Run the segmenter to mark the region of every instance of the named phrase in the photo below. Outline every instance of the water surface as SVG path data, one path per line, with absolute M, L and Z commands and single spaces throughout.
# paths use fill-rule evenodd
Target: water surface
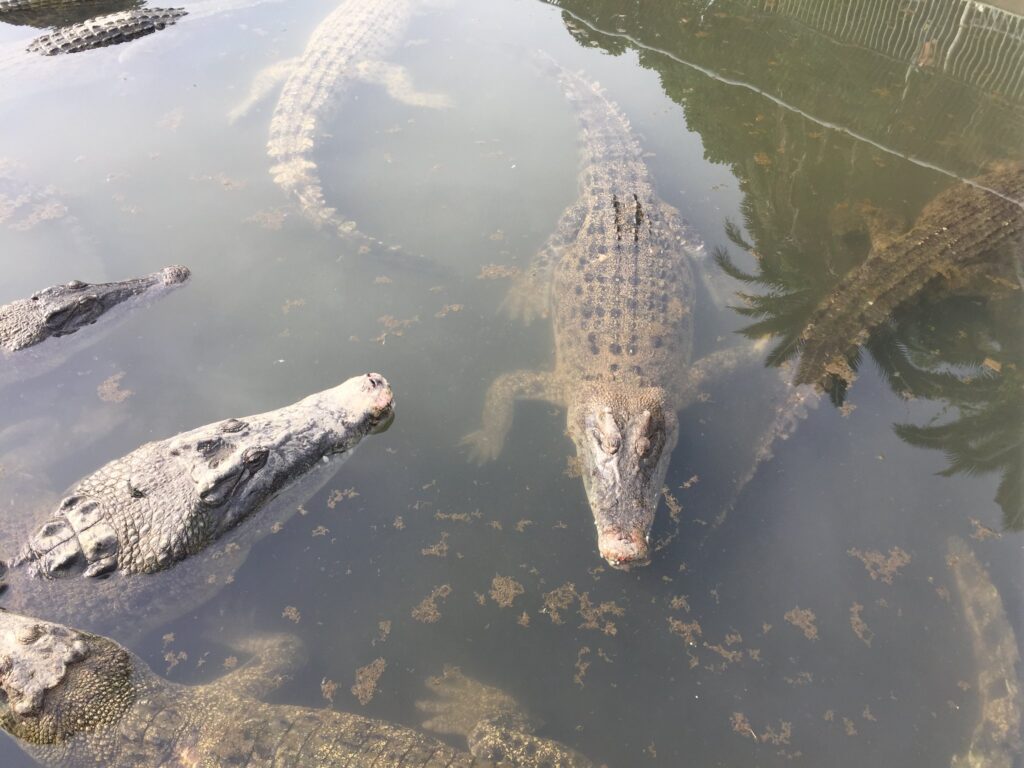
M 0 24 L 0 142 L 10 178 L 61 201 L 67 215 L 24 229 L 0 225 L 1 303 L 68 279 L 115 280 L 180 262 L 193 268 L 192 283 L 104 337 L 55 372 L 4 391 L 0 430 L 30 423 L 29 436 L 5 443 L 3 464 L 29 464 L 55 495 L 83 475 L 142 444 L 206 422 L 274 408 L 367 370 L 381 371 L 397 391 L 398 417 L 390 432 L 372 439 L 283 530 L 260 543 L 235 581 L 198 612 L 164 626 L 133 649 L 175 682 L 209 681 L 233 652 L 217 641 L 223 630 L 298 632 L 311 650 L 311 664 L 276 700 L 348 710 L 415 726 L 424 679 L 452 662 L 483 682 L 506 688 L 556 737 L 608 765 L 944 765 L 967 749 L 979 716 L 976 660 L 947 561 L 948 536 L 966 538 L 989 571 L 1019 638 L 1023 619 L 1020 250 L 1001 254 L 1018 285 L 921 292 L 872 335 L 850 388 L 823 397 L 740 490 L 757 442 L 779 403 L 779 372 L 770 365 L 740 369 L 684 414 L 667 484 L 678 518 L 663 500 L 653 536 L 662 544 L 649 567 L 622 574 L 601 565 L 581 481 L 570 472 L 564 414 L 545 404 L 521 404 L 502 456 L 482 469 L 468 464 L 458 440 L 477 427 L 489 381 L 509 369 L 550 365 L 553 340 L 544 322 L 524 328 L 495 312 L 510 282 L 486 266 L 524 269 L 577 193 L 577 125 L 556 84 L 528 62 L 536 47 L 602 84 L 629 117 L 648 158 L 660 194 L 743 270 L 776 280 L 769 286 L 732 280 L 703 258 L 696 355 L 745 341 L 738 291 L 800 295 L 773 307 L 765 362 L 780 362 L 804 315 L 884 238 L 898 236 L 942 190 L 1023 158 L 1020 19 L 985 10 L 951 54 L 942 14 L 963 16 L 959 1 L 895 8 L 884 2 L 825 3 L 818 15 L 789 2 L 471 2 L 430 3 L 415 15 L 391 59 L 409 69 L 418 88 L 449 95 L 452 107 L 436 111 L 398 103 L 376 86 L 356 85 L 345 94 L 315 154 L 329 203 L 374 236 L 426 259 L 377 262 L 309 223 L 271 178 L 265 144 L 276 92 L 233 125 L 227 118 L 261 68 L 299 53 L 333 3 L 196 3 L 180 25 L 124 46 L 46 61 L 20 52 L 40 30 Z M 356 669 L 380 657 L 388 662 L 375 697 L 363 707 L 349 691 Z M 415 620 L 413 609 L 441 584 L 452 588 L 434 624 Z M 525 591 L 504 609 L 488 594 L 497 575 L 514 578 Z M 579 597 L 555 615 L 544 597 L 569 582 Z M 121 373 L 122 403 L 101 400 L 100 384 Z M 30 765 L 11 740 L 2 740 L 4 766 Z M 936 375 L 950 372 L 980 384 L 964 388 Z M 323 680 L 338 683 L 333 704 L 320 693 Z

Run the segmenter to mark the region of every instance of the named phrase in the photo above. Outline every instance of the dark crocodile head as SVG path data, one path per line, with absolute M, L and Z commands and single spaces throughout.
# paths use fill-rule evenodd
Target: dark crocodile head
M 623 393 L 583 392 L 570 404 L 568 416 L 569 433 L 575 442 L 583 480 L 597 529 L 600 555 L 613 567 L 624 569 L 649 563 L 649 536 L 670 458 L 678 438 L 678 420 L 663 389 L 647 388 Z
M 61 503 L 53 517 L 36 531 L 14 565 L 27 566 L 32 574 L 48 579 L 75 576 L 99 577 L 116 572 L 123 575 L 158 572 L 206 548 L 281 493 L 292 488 L 318 468 L 344 460 L 367 434 L 385 430 L 393 416 L 393 392 L 380 374 L 364 374 L 276 411 L 214 423 L 140 448 L 83 479 Z
M 28 747 L 59 745 L 81 731 L 112 724 L 134 703 L 136 684 L 135 661 L 129 653 L 108 639 L 0 609 L 0 725 Z
M 12 351 L 30 347 L 52 337 L 67 336 L 95 322 L 117 308 L 134 301 L 151 299 L 188 280 L 191 272 L 184 266 L 171 266 L 146 276 L 117 282 L 90 284 L 76 280 L 42 290 L 31 297 L 0 307 L 0 347 Z

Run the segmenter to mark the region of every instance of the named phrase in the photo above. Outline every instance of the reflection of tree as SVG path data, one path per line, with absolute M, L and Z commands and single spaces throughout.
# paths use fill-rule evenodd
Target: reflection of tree
M 926 426 L 896 425 L 897 434 L 911 445 L 944 451 L 950 464 L 940 475 L 998 472 L 1003 476 L 995 499 L 1003 510 L 1005 527 L 1024 530 L 1024 501 L 1021 490 L 1024 467 L 1024 347 L 1020 340 L 1024 307 L 1020 278 L 1024 210 L 982 191 L 973 202 L 988 205 L 972 219 L 971 192 L 958 189 L 941 194 L 925 211 L 910 232 L 873 251 L 865 261 L 826 291 L 805 272 L 785 269 L 785 261 L 761 262 L 753 275 L 738 268 L 722 250 L 715 257 L 729 275 L 761 290 L 755 294 L 741 293 L 740 313 L 759 320 L 741 331 L 752 338 L 771 336 L 780 338 L 766 362 L 776 366 L 799 355 L 796 381 L 817 383 L 841 406 L 866 350 L 891 388 L 903 398 L 923 398 L 944 403 L 943 416 L 954 416 Z M 1011 181 L 1024 179 L 1021 169 L 1005 170 Z M 730 226 L 730 240 L 749 248 Z
M 894 385 L 912 393 L 930 391 L 929 397 L 945 401 L 957 413 L 954 418 L 925 426 L 898 424 L 895 428 L 898 435 L 910 445 L 944 451 L 949 466 L 939 474 L 945 476 L 999 472 L 1002 478 L 995 499 L 1003 511 L 1005 528 L 1024 530 L 1024 497 L 1021 492 L 1024 472 L 1024 356 L 1019 336 L 1021 307 L 1018 295 L 1012 302 L 1012 320 L 1007 327 L 993 317 L 995 324 L 977 329 L 978 343 L 964 355 L 956 355 L 956 339 L 937 338 L 936 328 L 949 327 L 949 316 L 935 316 L 951 312 L 950 302 L 943 302 L 917 318 L 896 318 L 888 329 L 891 338 L 882 340 L 873 335 L 868 347 Z M 873 351 L 876 344 L 898 360 L 898 367 Z M 1006 333 L 1002 339 L 988 337 L 993 328 Z M 978 319 L 980 307 L 975 303 L 969 309 L 972 318 Z M 961 373 L 953 373 L 948 369 L 952 362 Z M 955 334 L 972 335 L 960 328 Z M 906 346 L 892 342 L 903 339 Z
M 1024 528 L 1021 493 L 1024 398 L 1020 357 L 1022 317 L 1020 252 L 1024 222 L 1024 176 L 1019 127 L 1023 105 L 978 86 L 953 81 L 931 66 L 915 66 L 864 47 L 848 46 L 789 17 L 783 5 L 766 16 L 742 1 L 621 4 L 620 0 L 556 0 L 574 39 L 617 55 L 627 46 L 637 48 L 640 65 L 657 71 L 666 94 L 681 105 L 689 128 L 702 136 L 706 159 L 730 166 L 744 194 L 742 226 L 727 224 L 726 237 L 752 257 L 753 267 L 739 267 L 720 249 L 716 260 L 726 272 L 750 287 L 736 311 L 754 321 L 742 331 L 751 337 L 776 339 L 767 361 L 771 366 L 793 361 L 797 381 L 820 384 L 840 406 L 864 358 L 869 355 L 897 394 L 943 403 L 943 421 L 922 426 L 898 425 L 898 434 L 910 444 L 944 450 L 949 458 L 948 474 L 1000 471 L 1003 478 L 997 496 L 1007 527 Z M 893 157 L 903 152 L 1006 193 L 1010 201 L 970 185 L 954 184 L 923 166 Z M 875 0 L 849 0 L 850 12 L 880 23 Z

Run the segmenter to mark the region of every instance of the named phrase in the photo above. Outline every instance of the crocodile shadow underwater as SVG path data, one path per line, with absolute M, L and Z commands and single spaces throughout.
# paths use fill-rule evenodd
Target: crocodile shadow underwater
M 60 57 L 27 50 L 37 38 L 115 15 L 163 11 L 132 1 L 0 0 L 0 258 L 6 274 L 0 297 L 0 561 L 0 726 L 0 765 L 10 766 L 339 764 L 681 765 L 1006 766 L 1020 765 L 1024 420 L 1022 365 L 1024 19 L 1000 8 L 954 0 L 898 6 L 876 0 L 675 2 L 373 2 L 192 0 L 159 32 Z M 338 428 L 357 451 L 344 464 L 290 448 L 302 404 L 366 381 L 377 370 L 364 421 L 349 402 Z M 168 526 L 161 499 L 193 498 L 148 553 L 110 568 L 144 525 Z

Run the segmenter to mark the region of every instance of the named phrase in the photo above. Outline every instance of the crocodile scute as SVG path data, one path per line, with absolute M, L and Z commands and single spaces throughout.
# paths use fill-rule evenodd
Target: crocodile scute
M 49 56 L 76 53 L 119 44 L 151 34 L 174 24 L 188 12 L 182 8 L 138 8 L 100 16 L 54 30 L 33 40 L 26 51 Z

